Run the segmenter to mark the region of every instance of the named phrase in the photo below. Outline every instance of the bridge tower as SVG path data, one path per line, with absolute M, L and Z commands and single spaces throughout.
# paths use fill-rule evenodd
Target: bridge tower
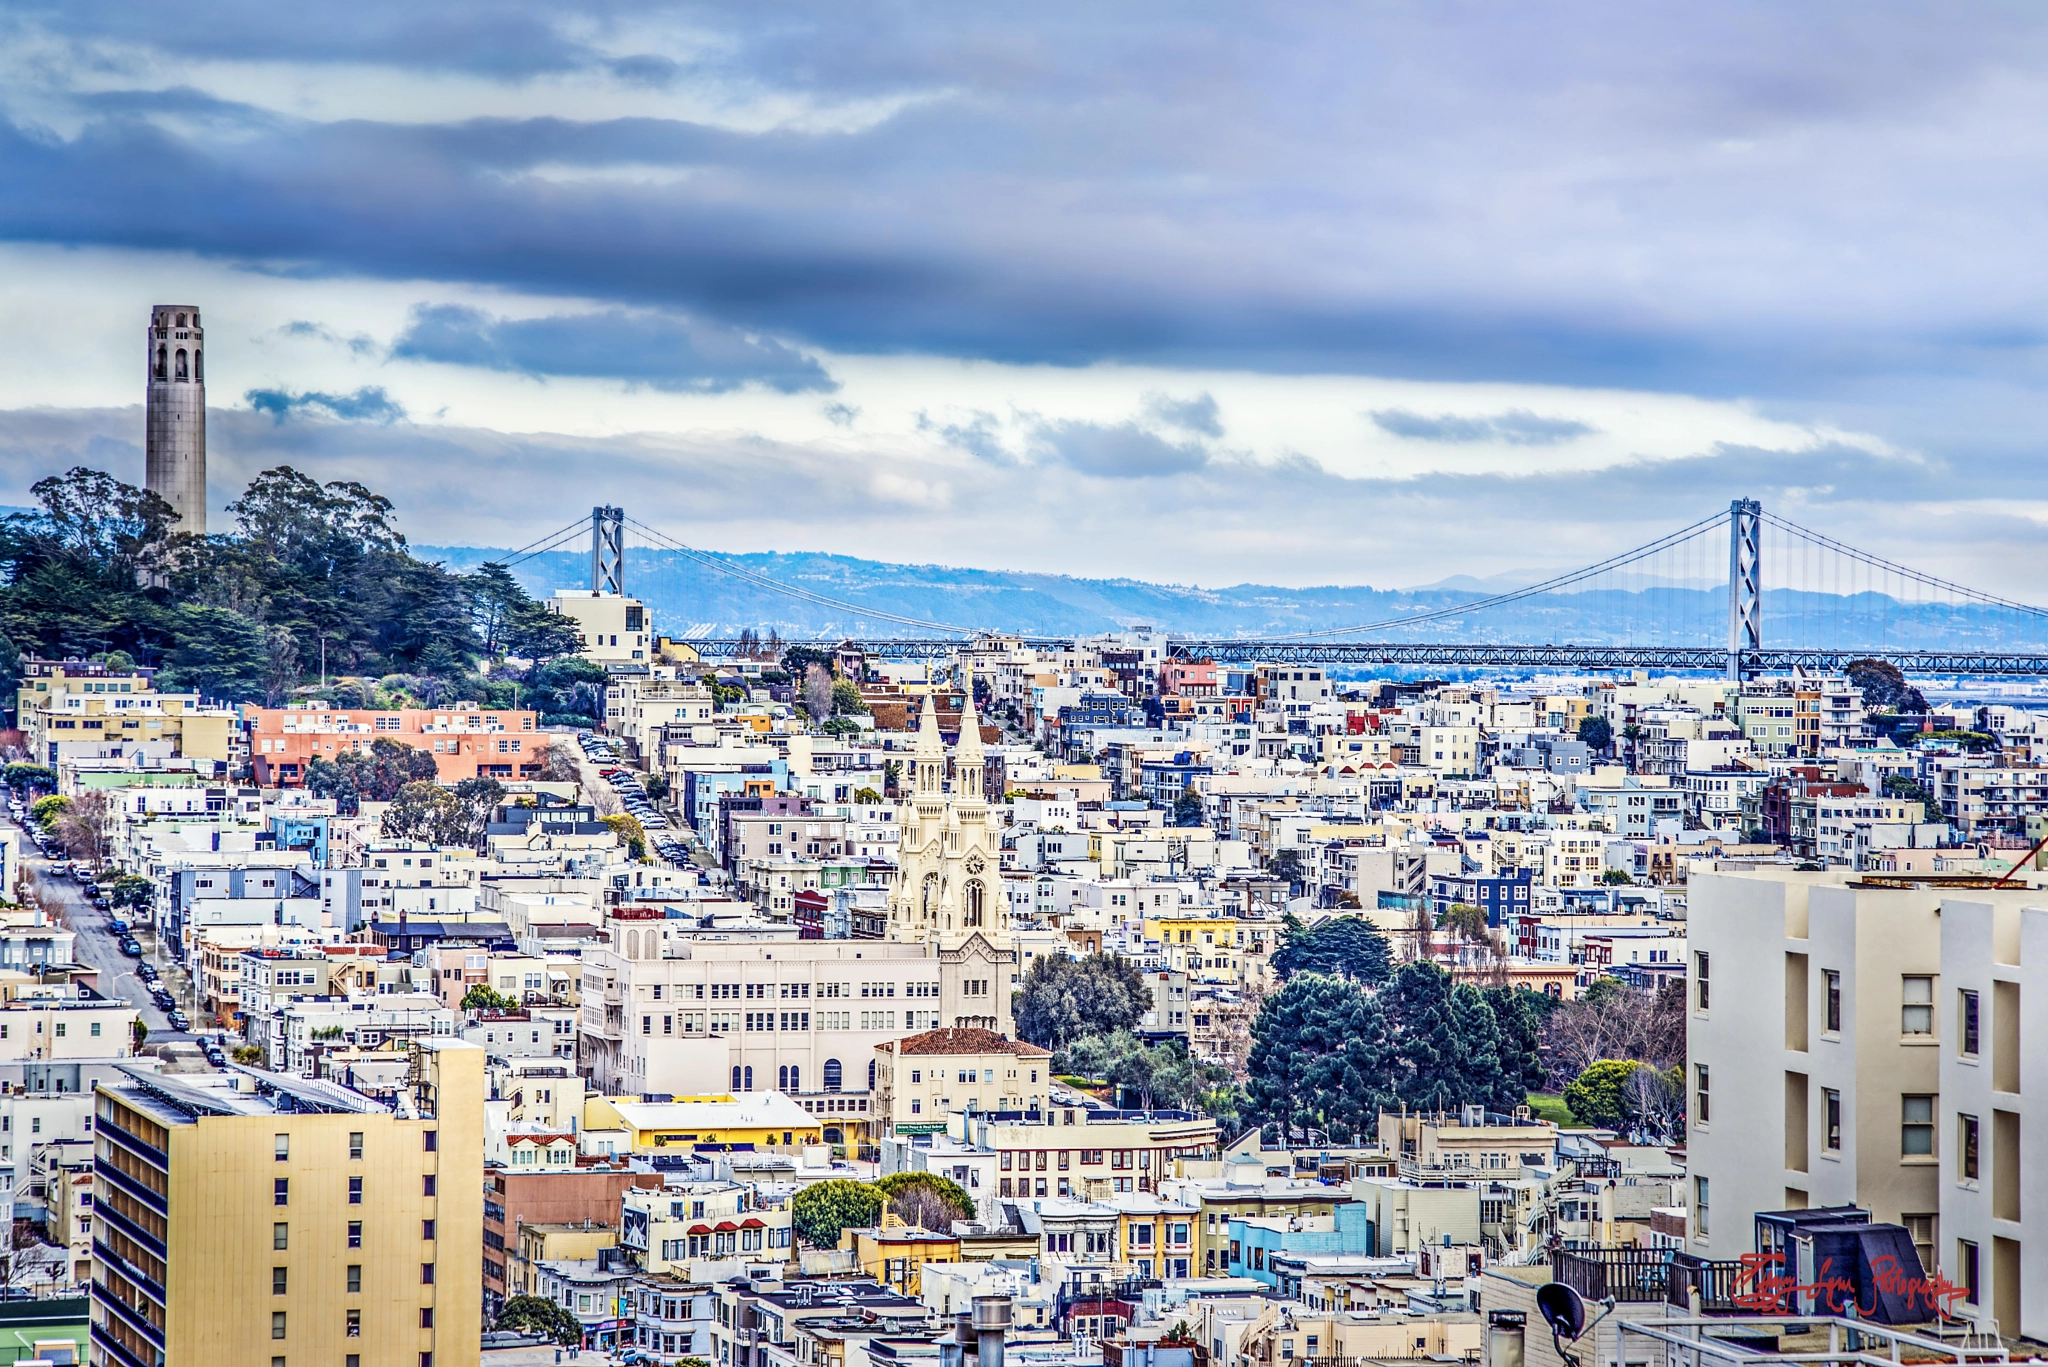
M 611 506 L 593 507 L 592 526 L 592 592 L 597 594 L 623 595 L 623 509 Z
M 1743 675 L 1743 655 L 1761 650 L 1760 532 L 1761 528 L 1761 502 L 1753 499 L 1735 499 L 1730 504 L 1730 567 L 1728 592 L 1729 624 L 1727 655 L 1728 679 L 1739 682 Z

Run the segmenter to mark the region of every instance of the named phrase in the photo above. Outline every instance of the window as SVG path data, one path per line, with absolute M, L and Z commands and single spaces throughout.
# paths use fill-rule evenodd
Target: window
M 1960 1278 L 1966 1302 L 1974 1305 L 1979 1303 L 1979 1250 L 1977 1242 L 1959 1239 L 1957 1243 Z
M 1959 1016 L 1961 1037 L 1958 1050 L 1964 1057 L 1976 1057 L 1980 1051 L 1980 1003 L 1979 992 L 1972 990 L 1964 990 L 1959 993 Z
M 289 1134 L 277 1134 L 274 1138 L 274 1153 L 275 1161 L 283 1162 L 289 1160 Z
M 1930 1095 L 1917 1095 L 1909 1094 L 1902 1097 L 1902 1156 L 1932 1156 L 1934 1152 L 1934 1097 Z
M 1965 1181 L 1973 1181 L 1979 1178 L 1979 1123 L 1976 1116 L 1958 1114 L 1959 1155 L 1958 1160 L 1958 1174 Z
M 420 1311 L 420 1327 L 424 1329 L 430 1329 L 434 1327 L 434 1311 L 432 1307 L 422 1307 Z
M 430 1285 L 434 1283 L 435 1277 L 435 1264 L 430 1262 L 420 1264 L 420 1278 L 421 1284 Z
M 1697 951 L 1695 955 L 1695 979 L 1696 1009 L 1704 1011 L 1710 1008 L 1710 957 L 1707 951 Z
M 1824 1107 L 1824 1150 L 1840 1152 L 1842 1145 L 1842 1114 L 1841 1095 L 1838 1089 L 1823 1089 Z
M 1840 1033 L 1842 1018 L 1841 975 L 1838 970 L 1824 970 L 1824 1031 L 1828 1033 Z
M 273 1249 L 278 1250 L 284 1250 L 288 1248 L 288 1224 L 280 1222 L 273 1225 Z
M 1697 1175 L 1694 1179 L 1694 1209 L 1693 1214 L 1695 1233 L 1697 1237 L 1706 1238 L 1709 1232 L 1709 1203 L 1710 1191 L 1709 1178 Z
M 351 1161 L 359 1161 L 363 1158 L 364 1148 L 364 1132 L 350 1132 L 349 1137 L 349 1157 Z
M 1696 1123 L 1708 1123 L 1711 1117 L 1709 1065 L 1701 1064 L 1696 1066 Z
M 287 1295 L 287 1282 L 288 1278 L 287 1267 L 273 1267 L 272 1284 L 273 1295 Z
M 346 1290 L 348 1294 L 360 1294 L 362 1287 L 362 1265 L 351 1264 L 346 1267 Z
M 347 1247 L 354 1249 L 362 1248 L 362 1221 L 349 1221 L 347 1228 Z
M 431 1241 L 436 1238 L 436 1222 L 430 1218 L 422 1221 L 422 1240 Z
M 284 1339 L 286 1335 L 287 1316 L 285 1311 L 273 1312 L 271 1319 L 271 1338 L 276 1339 Z
M 1925 1036 L 1934 1034 L 1933 1003 L 1933 978 L 1929 976 L 1907 976 L 1902 979 L 1902 1035 Z
M 428 1174 L 423 1177 L 423 1194 L 430 1197 L 436 1195 L 436 1175 Z
M 1935 1265 L 1934 1259 L 1936 1215 L 1932 1213 L 1920 1214 L 1906 1214 L 1901 1216 L 1901 1223 L 1908 1232 L 1920 1257 L 1922 1268 L 1931 1272 Z
M 843 1076 L 842 1063 L 836 1059 L 826 1059 L 822 1071 L 823 1089 L 829 1093 L 835 1093 L 841 1090 Z
M 289 1202 L 289 1178 L 279 1178 L 274 1180 L 274 1189 L 273 1198 L 275 1206 L 286 1206 Z
M 358 1205 L 363 1203 L 363 1187 L 364 1179 L 360 1177 L 349 1177 L 348 1182 L 348 1203 Z
M 356 1307 L 346 1310 L 345 1337 L 354 1338 L 361 1337 L 362 1321 L 362 1311 Z

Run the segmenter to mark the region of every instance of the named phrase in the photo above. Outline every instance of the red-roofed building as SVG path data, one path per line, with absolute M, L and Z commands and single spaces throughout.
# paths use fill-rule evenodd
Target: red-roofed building
M 899 1135 L 944 1132 L 948 1113 L 955 1111 L 1043 1113 L 1048 1109 L 1052 1052 L 1039 1046 L 1010 1039 L 989 1029 L 967 1027 L 939 1029 L 876 1045 L 872 1116 L 879 1132 Z

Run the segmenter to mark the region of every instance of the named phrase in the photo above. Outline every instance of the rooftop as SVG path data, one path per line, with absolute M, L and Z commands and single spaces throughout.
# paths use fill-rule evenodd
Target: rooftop
M 1008 1054 L 1023 1058 L 1050 1058 L 1052 1051 L 1026 1042 L 1012 1040 L 994 1031 L 971 1027 L 952 1027 L 932 1030 L 897 1041 L 884 1042 L 876 1048 L 894 1051 L 904 1056 L 959 1056 L 997 1054 Z

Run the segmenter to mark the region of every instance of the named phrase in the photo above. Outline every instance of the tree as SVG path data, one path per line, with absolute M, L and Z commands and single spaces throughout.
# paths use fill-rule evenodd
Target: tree
M 1111 1082 L 1142 1110 L 1158 1105 L 1177 1107 L 1196 1104 L 1209 1089 L 1212 1081 L 1196 1065 L 1182 1040 L 1174 1039 L 1148 1047 L 1126 1029 L 1105 1033 L 1087 1034 L 1070 1041 L 1057 1060 L 1063 1071 Z
M 580 1347 L 583 1342 L 583 1326 L 572 1312 L 552 1300 L 536 1295 L 516 1295 L 505 1299 L 492 1326 L 498 1331 L 541 1334 L 564 1346 Z
M 1480 907 L 1468 904 L 1454 903 L 1445 912 L 1439 923 L 1440 927 L 1451 931 L 1467 942 L 1482 942 L 1487 939 L 1490 929 L 1485 911 Z
M 1604 717 L 1590 716 L 1582 719 L 1577 730 L 1578 738 L 1596 754 L 1605 753 L 1613 742 L 1614 734 L 1611 725 Z
M 252 701 L 263 697 L 272 662 L 261 627 L 247 616 L 225 608 L 188 604 L 178 608 L 168 624 L 176 642 L 164 655 L 160 684 L 171 689 L 196 691 L 207 697 L 233 701 Z
M 882 1177 L 873 1184 L 884 1200 L 888 1209 L 908 1223 L 937 1232 L 949 1231 L 953 1220 L 972 1220 L 976 1213 L 975 1201 L 967 1191 L 949 1178 L 927 1171 L 904 1171 Z
M 4 771 L 0 771 L 0 780 L 16 793 L 33 788 L 54 788 L 55 774 L 53 770 L 45 766 L 30 763 L 14 762 L 6 765 Z
M 1602 1059 L 1592 1063 L 1564 1089 L 1563 1100 L 1580 1124 L 1618 1130 L 1625 1126 L 1628 1116 L 1625 1094 L 1631 1075 L 1645 1066 L 1636 1060 Z
M 568 744 L 551 742 L 541 748 L 538 756 L 539 776 L 543 781 L 557 783 L 575 783 L 580 781 L 580 770 L 575 757 L 575 752 Z
M 850 679 L 840 678 L 832 683 L 832 709 L 835 714 L 844 716 L 869 714 L 871 710 L 864 700 L 858 684 Z
M 873 1227 L 878 1222 L 884 1201 L 883 1193 L 874 1185 L 849 1179 L 833 1179 L 804 1185 L 790 1199 L 792 1224 L 796 1235 L 812 1247 L 824 1249 L 837 1248 L 844 1229 Z
M 1175 827 L 1191 828 L 1204 826 L 1205 810 L 1203 797 L 1191 785 L 1183 788 L 1174 801 L 1171 813 Z
M 153 898 L 153 886 L 149 879 L 132 873 L 121 873 L 103 886 L 110 907 L 121 908 L 133 907 L 138 908 L 148 905 Z
M 241 1045 L 232 1050 L 230 1056 L 235 1062 L 248 1066 L 262 1065 L 267 1056 L 261 1047 L 253 1045 Z
M 284 705 L 302 677 L 302 667 L 295 634 L 283 626 L 271 626 L 262 633 L 266 660 L 263 693 L 265 706 L 275 708 Z
M 1910 685 L 1896 665 L 1881 659 L 1863 658 L 1848 662 L 1844 667 L 1844 673 L 1851 684 L 1861 691 L 1866 706 L 1872 710 L 1899 713 L 1925 713 L 1930 710 L 1923 694 L 1915 687 Z
M 644 829 L 636 817 L 629 813 L 620 812 L 602 816 L 599 821 L 618 835 L 632 859 L 642 861 L 647 858 L 647 843 Z
M 1151 992 L 1141 971 L 1119 955 L 1099 953 L 1078 959 L 1041 955 L 1033 961 L 1018 992 L 1015 1007 L 1016 1027 L 1020 1038 L 1056 1050 L 1083 1034 L 1127 1029 L 1136 1024 L 1151 1005 Z
M 1269 862 L 1268 871 L 1273 878 L 1286 880 L 1290 885 L 1290 889 L 1302 886 L 1306 881 L 1302 852 L 1298 848 L 1289 847 L 1278 851 Z
M 1527 1092 L 1541 1089 L 1549 1078 L 1542 1054 L 1542 1029 L 1545 1018 L 1556 1003 L 1556 998 L 1521 987 L 1501 986 L 1483 989 L 1500 1032 L 1500 1058 L 1503 1082 L 1495 1097 L 1496 1108 L 1506 1113 L 1525 1101 Z
M 655 773 L 648 776 L 644 781 L 644 789 L 649 800 L 658 803 L 664 800 L 669 796 L 671 789 L 670 781 L 663 774 Z
M 479 983 L 469 987 L 460 1002 L 460 1008 L 464 1011 L 507 1011 L 516 1010 L 520 1004 L 517 999 L 496 991 L 487 984 Z
M 29 807 L 29 817 L 42 831 L 50 832 L 58 818 L 71 806 L 72 798 L 51 794 L 39 799 Z
M 811 663 L 803 673 L 802 703 L 814 723 L 821 721 L 833 711 L 834 693 L 830 672 L 822 663 Z
M 816 665 L 826 670 L 828 676 L 834 672 L 835 658 L 831 650 L 816 646 L 793 645 L 781 654 L 780 659 L 783 670 L 794 678 L 806 676 L 810 667 Z
M 1282 944 L 1270 959 L 1274 972 L 1284 979 L 1298 972 L 1334 974 L 1372 985 L 1384 984 L 1393 975 L 1392 953 L 1385 936 L 1373 925 L 1359 916 L 1333 917 L 1311 926 L 1290 914 L 1282 924 Z
M 51 828 L 74 859 L 85 859 L 97 864 L 106 859 L 108 838 L 114 822 L 115 812 L 112 802 L 104 792 L 95 790 L 82 793 L 58 817 Z
M 874 805 L 881 804 L 884 800 L 883 796 L 872 787 L 864 786 L 854 792 L 853 802 L 858 805 Z
M 1628 871 L 1616 868 L 1611 868 L 1603 871 L 1601 878 L 1602 883 L 1608 885 L 1631 885 L 1634 881 L 1633 877 Z
M 466 820 L 462 807 L 453 793 L 433 782 L 421 781 L 407 784 L 392 799 L 381 820 L 381 833 L 387 840 L 420 841 L 435 845 L 454 844 Z
M 1910 775 L 1900 773 L 1888 775 L 1883 779 L 1882 790 L 1887 795 L 1921 802 L 1923 819 L 1931 824 L 1946 821 L 1946 816 L 1934 794 Z
M 1325 1142 L 1348 1143 L 1375 1130 L 1380 1110 L 1396 1101 L 1387 1025 L 1377 1000 L 1356 982 L 1321 974 L 1303 972 L 1267 1000 L 1254 1027 L 1242 1117 L 1284 1144 L 1294 1135 L 1315 1141 L 1312 1131 L 1320 1131 Z
M 1476 988 L 1454 988 L 1448 973 L 1430 961 L 1420 959 L 1403 965 L 1381 996 L 1398 1062 L 1395 1087 L 1399 1100 L 1416 1110 L 1448 1110 L 1470 1102 L 1489 1103 L 1501 1094 L 1504 1075 L 1497 1021 Z
M 1555 1004 L 1542 1025 L 1543 1053 L 1550 1080 L 1559 1087 L 1574 1079 L 1599 1059 L 1637 1059 L 1663 1069 L 1684 1062 L 1686 1047 L 1686 1012 L 1683 982 L 1669 982 L 1653 994 L 1629 988 L 1617 979 L 1602 978 L 1575 1001 Z

